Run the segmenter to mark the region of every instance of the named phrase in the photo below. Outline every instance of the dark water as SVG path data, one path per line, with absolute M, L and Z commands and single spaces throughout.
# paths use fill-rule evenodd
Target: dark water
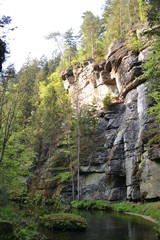
M 156 234 L 154 230 L 155 224 L 141 218 L 133 216 L 115 213 L 90 212 L 84 212 L 83 211 L 79 212 L 79 214 L 87 219 L 88 226 L 86 231 L 84 232 L 56 232 L 46 231 L 45 234 L 47 236 L 47 240 L 103 240 L 157 240 Z M 43 234 L 45 230 L 43 228 Z

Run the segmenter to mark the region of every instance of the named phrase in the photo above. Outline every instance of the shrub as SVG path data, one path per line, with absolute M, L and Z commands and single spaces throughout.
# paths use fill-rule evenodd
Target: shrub
M 112 94 L 110 89 L 109 89 L 106 95 L 103 100 L 103 106 L 106 111 L 108 108 L 113 102 Z

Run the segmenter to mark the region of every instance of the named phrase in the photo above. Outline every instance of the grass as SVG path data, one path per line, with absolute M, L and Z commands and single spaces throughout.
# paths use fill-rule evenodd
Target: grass
M 60 173 L 57 175 L 53 177 L 46 180 L 46 182 L 52 182 L 56 181 L 60 183 L 64 183 L 72 181 L 71 180 L 71 173 L 67 171 L 68 172 L 64 172 Z
M 80 209 L 99 209 L 103 210 L 102 209 L 106 210 L 111 209 L 110 205 L 107 201 L 103 200 L 84 200 L 80 201 L 72 201 L 71 205 L 72 205 L 73 208 Z
M 112 204 L 112 209 L 119 212 L 130 212 L 140 214 L 147 216 L 149 216 L 156 220 L 160 222 L 160 202 L 146 203 L 138 203 L 122 202 L 123 203 Z

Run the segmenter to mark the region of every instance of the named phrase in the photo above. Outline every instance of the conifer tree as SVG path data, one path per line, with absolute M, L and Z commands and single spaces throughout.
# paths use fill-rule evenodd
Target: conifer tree
M 101 31 L 100 25 L 100 21 L 99 17 L 95 17 L 92 12 L 88 11 L 86 11 L 83 16 L 83 22 L 81 26 L 82 44 L 86 52 L 86 56 L 87 58 L 90 57 L 94 58 L 96 55 L 96 41 L 99 39 Z

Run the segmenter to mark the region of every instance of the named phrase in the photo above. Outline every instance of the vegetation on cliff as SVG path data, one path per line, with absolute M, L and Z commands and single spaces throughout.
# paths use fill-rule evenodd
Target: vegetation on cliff
M 152 52 L 148 61 L 145 62 L 143 66 L 144 72 L 144 78 L 151 84 L 150 86 L 150 90 L 148 93 L 149 97 L 152 102 L 151 106 L 149 108 L 149 112 L 150 114 L 155 116 L 158 123 L 159 122 L 160 124 L 160 6 L 159 1 L 155 0 L 152 0 L 150 9 L 147 13 L 147 17 L 151 30 L 148 34 L 150 37 L 154 37 L 155 41 Z M 152 131 L 153 136 L 150 142 L 160 143 L 160 134 L 159 129 L 156 128 L 156 129 Z

